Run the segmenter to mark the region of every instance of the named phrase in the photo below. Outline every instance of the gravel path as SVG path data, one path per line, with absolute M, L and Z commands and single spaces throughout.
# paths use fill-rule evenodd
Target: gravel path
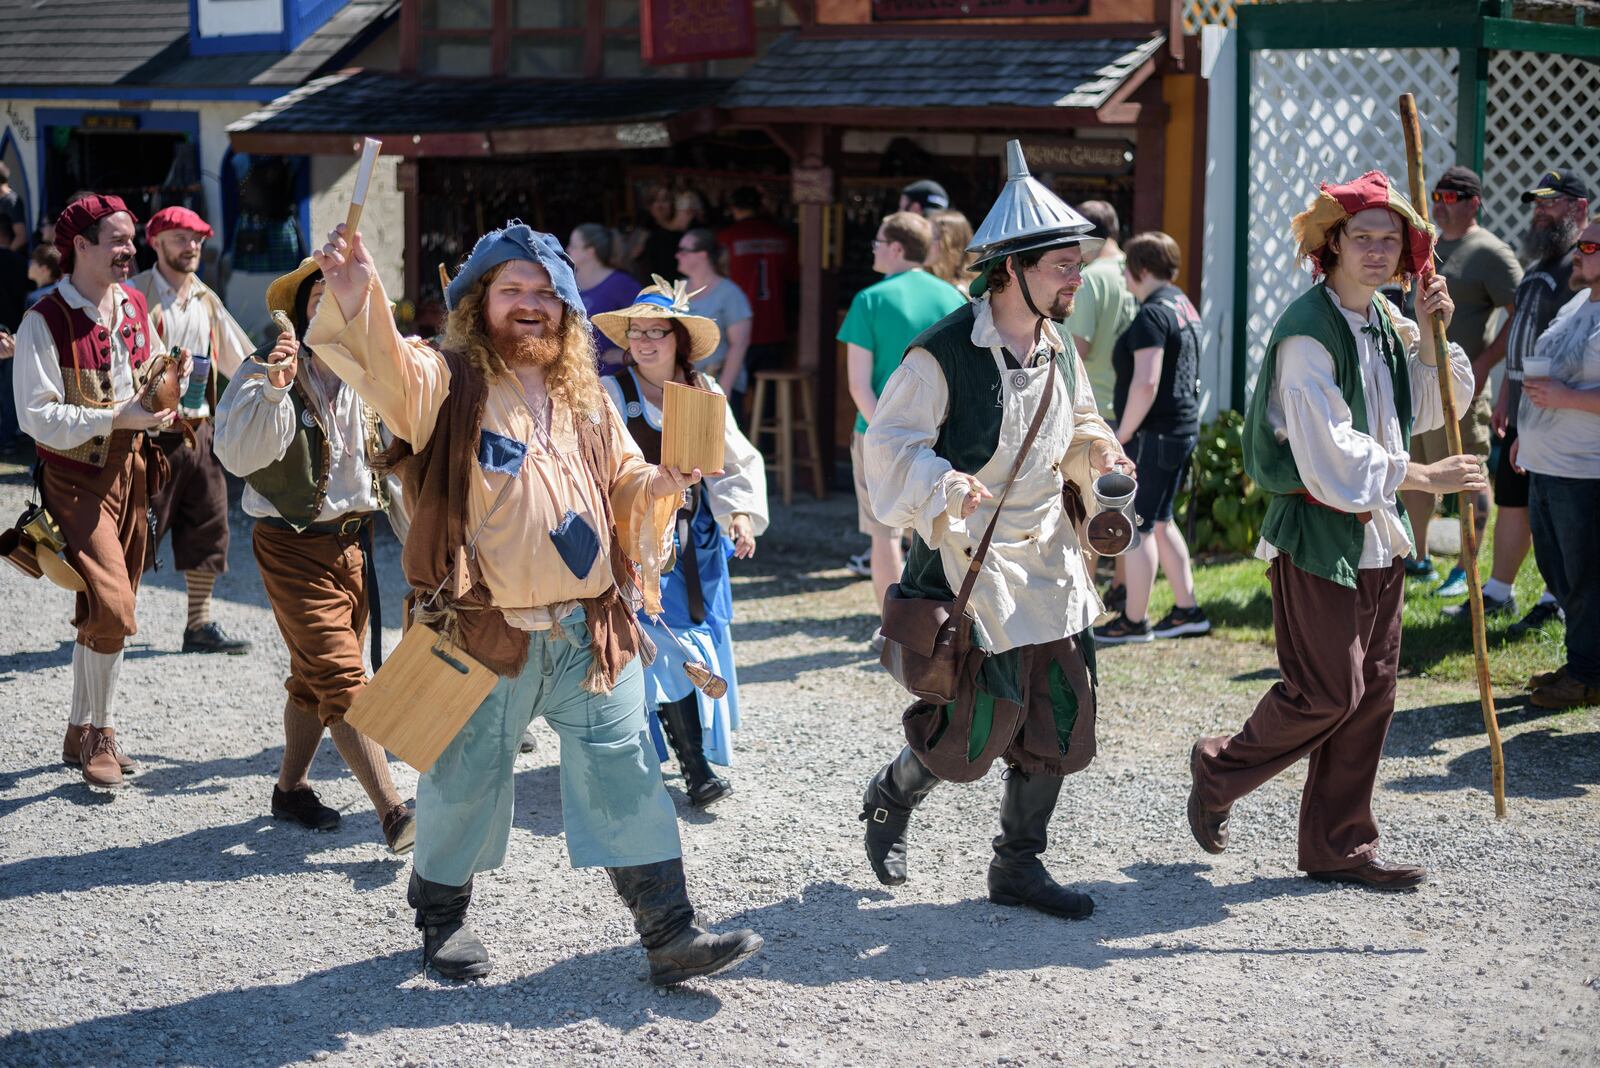
M 319 792 L 346 815 L 339 831 L 314 835 L 265 816 L 280 751 L 284 653 L 249 557 L 248 521 L 236 515 L 233 569 L 218 585 L 217 617 L 258 644 L 245 658 L 181 656 L 182 580 L 168 568 L 149 578 L 121 682 L 117 727 L 144 770 L 109 799 L 57 763 L 70 679 L 70 601 L 58 590 L 0 571 L 0 691 L 9 721 L 0 749 L 0 1064 L 876 1064 L 1594 1064 L 1600 1057 L 1600 812 L 1600 711 L 1548 715 L 1503 697 L 1511 817 L 1494 821 L 1475 697 L 1470 688 L 1404 678 L 1376 800 L 1389 856 L 1426 862 L 1437 880 L 1416 894 L 1389 897 L 1306 882 L 1294 870 L 1293 828 L 1303 768 L 1293 769 L 1237 807 L 1231 852 L 1208 858 L 1189 839 L 1183 813 L 1191 739 L 1236 726 L 1275 673 L 1271 649 L 1211 637 L 1103 653 L 1100 758 L 1066 786 L 1047 861 L 1096 897 L 1094 918 L 1074 924 L 988 904 L 983 887 L 999 781 L 940 788 L 913 820 L 910 883 L 890 894 L 876 884 L 862 856 L 857 815 L 863 782 L 896 749 L 902 696 L 864 648 L 873 626 L 869 587 L 837 566 L 859 545 L 847 499 L 784 508 L 755 560 L 738 567 L 739 645 L 746 714 L 731 798 L 704 814 L 687 810 L 672 766 L 667 784 L 680 804 L 692 895 L 706 920 L 755 926 L 768 948 L 738 973 L 663 993 L 649 987 L 627 915 L 599 871 L 571 872 L 562 846 L 554 735 L 519 763 L 516 824 L 508 866 L 480 880 L 473 921 L 497 959 L 490 980 L 454 987 L 418 975 L 419 946 L 403 897 L 407 865 L 383 851 L 375 817 L 328 742 L 312 772 Z M 382 547 L 392 628 L 400 593 L 393 541 Z M 0 487 L 0 516 L 18 513 L 24 484 L 13 472 Z M 396 766 L 407 794 L 416 776 Z

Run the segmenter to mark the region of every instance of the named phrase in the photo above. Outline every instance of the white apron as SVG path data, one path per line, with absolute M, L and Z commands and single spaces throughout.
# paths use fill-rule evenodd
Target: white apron
M 976 476 L 994 496 L 981 502 L 964 527 L 947 533 L 937 548 L 952 592 L 958 592 L 1041 400 L 1048 374 L 1056 377 L 1051 406 L 1006 501 L 970 602 L 988 648 L 997 653 L 1021 646 L 1043 644 L 1083 632 L 1103 611 L 1072 525 L 1063 508 L 1061 464 L 1074 430 L 1073 398 L 1054 358 L 1042 366 L 1018 370 L 1007 368 L 1000 349 L 990 350 L 1000 372 L 1003 420 L 995 453 Z

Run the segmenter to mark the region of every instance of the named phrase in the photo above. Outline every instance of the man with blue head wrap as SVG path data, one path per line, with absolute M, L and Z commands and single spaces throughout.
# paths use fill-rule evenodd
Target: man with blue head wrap
M 634 617 L 636 600 L 659 613 L 659 581 L 682 493 L 703 475 L 651 465 L 643 459 L 597 379 L 592 337 L 569 260 L 555 238 L 516 221 L 481 238 L 445 293 L 450 312 L 441 351 L 397 333 L 381 281 L 360 236 L 339 225 L 315 256 L 333 300 L 323 300 L 305 338 L 333 370 L 374 408 L 397 439 L 381 463 L 398 473 L 413 514 L 402 563 L 420 612 L 501 678 L 418 785 L 415 864 L 407 893 L 424 936 L 424 961 L 447 978 L 474 978 L 490 972 L 489 952 L 465 923 L 474 875 L 502 864 L 511 826 L 514 763 L 521 734 L 533 717 L 545 716 L 561 739 L 561 792 L 569 858 L 575 867 L 603 866 L 631 911 L 650 960 L 652 982 L 665 985 L 728 968 L 758 951 L 763 941 L 749 929 L 716 936 L 697 927 L 685 886 L 675 814 L 647 736 L 640 653 L 649 654 Z

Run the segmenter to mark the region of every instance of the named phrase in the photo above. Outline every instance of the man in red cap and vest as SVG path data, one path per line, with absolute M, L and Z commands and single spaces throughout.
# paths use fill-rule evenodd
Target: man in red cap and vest
M 163 537 L 170 531 L 175 566 L 184 576 L 188 597 L 188 609 L 182 645 L 183 652 L 244 654 L 252 647 L 249 641 L 231 636 L 211 616 L 212 589 L 218 576 L 226 570 L 229 541 L 227 486 L 223 470 L 213 451 L 213 415 L 218 394 L 217 377 L 232 378 L 254 347 L 215 293 L 197 277 L 202 247 L 213 230 L 194 210 L 173 205 L 156 212 L 146 224 L 146 239 L 157 255 L 157 263 L 130 281 L 145 298 L 152 322 L 166 342 L 195 354 L 196 369 L 174 425 L 155 437 L 172 470 L 167 484 L 150 502 L 156 525 L 150 556 L 152 565 Z
M 42 502 L 64 532 L 66 561 L 81 575 L 86 588 L 76 599 L 71 712 L 63 749 L 63 761 L 81 765 L 86 783 L 100 787 L 118 786 L 133 763 L 120 749 L 111 722 L 112 701 L 126 638 L 136 633 L 135 600 L 148 546 L 147 508 L 151 493 L 159 489 L 168 468 L 163 454 L 147 442 L 147 434 L 171 427 L 174 411 L 150 412 L 139 402 L 154 358 L 165 346 L 148 317 L 144 296 L 126 284 L 134 262 L 135 219 L 118 196 L 87 195 L 70 203 L 56 222 L 55 243 L 61 254 L 64 277 L 57 290 L 36 304 L 24 317 L 17 333 L 14 376 L 19 423 L 38 445 Z
M 1441 315 L 1447 326 L 1455 309 L 1443 278 L 1433 271 L 1433 231 L 1382 173 L 1370 172 L 1348 184 L 1324 185 L 1310 207 L 1292 220 L 1299 252 L 1311 262 L 1315 284 L 1288 306 L 1275 325 L 1245 419 L 1244 452 L 1246 471 L 1270 497 L 1256 556 L 1267 561 L 1281 680 L 1262 698 L 1238 734 L 1200 739 L 1192 749 L 1188 820 L 1195 839 L 1207 852 L 1220 853 L 1228 845 L 1231 805 L 1303 757 L 1310 758 L 1300 809 L 1298 867 L 1313 879 L 1391 891 L 1415 888 L 1427 878 L 1421 866 L 1378 862 L 1379 830 L 1370 804 L 1379 761 L 1393 712 L 1401 632 L 1405 558 L 1413 551 L 1411 527 L 1396 493 L 1413 490 L 1433 494 L 1480 491 L 1488 484 L 1481 461 L 1467 454 L 1419 464 L 1406 453 L 1413 435 L 1443 426 L 1439 357 L 1430 332 L 1407 318 L 1377 290 L 1392 282 L 1422 284 L 1416 303 L 1419 316 Z M 1474 396 L 1473 368 L 1459 344 L 1445 356 L 1456 411 L 1464 411 Z

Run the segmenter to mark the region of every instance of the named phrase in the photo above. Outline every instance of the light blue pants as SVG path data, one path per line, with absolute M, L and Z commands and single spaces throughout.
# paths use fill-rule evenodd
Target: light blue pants
M 581 607 L 562 620 L 560 630 L 532 632 L 527 662 L 520 676 L 501 680 L 418 784 L 415 866 L 420 878 L 457 887 L 477 873 L 503 864 L 513 816 L 514 766 L 521 734 L 535 716 L 545 716 L 560 738 L 560 784 L 567 849 L 573 867 L 625 867 L 653 863 L 682 856 L 675 811 L 662 781 L 659 760 L 647 736 L 642 667 L 636 658 L 622 671 L 611 694 L 588 694 L 581 685 L 590 668 L 589 633 Z

